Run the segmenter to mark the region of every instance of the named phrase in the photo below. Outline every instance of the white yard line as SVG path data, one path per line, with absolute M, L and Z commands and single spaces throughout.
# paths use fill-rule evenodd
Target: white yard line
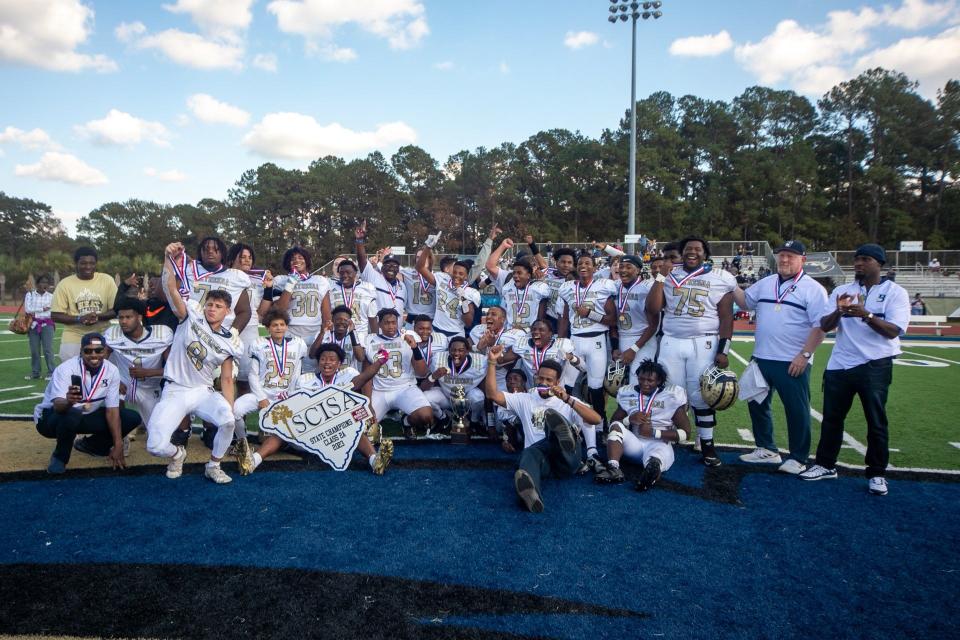
M 950 442 L 949 444 L 953 446 L 958 449 L 960 449 L 960 442 Z
M 742 428 L 738 428 L 737 431 L 741 438 L 742 439 L 747 442 L 755 442 L 754 437 L 750 430 Z
M 18 398 L 0 401 L 0 404 L 5 404 L 9 403 L 20 402 L 37 398 L 42 398 L 44 394 L 42 393 L 34 393 L 24 397 Z
M 16 357 L 12 358 L 0 359 L 0 362 L 10 362 L 15 361 L 26 360 L 30 359 L 30 356 L 27 356 L 23 357 Z
M 35 388 L 31 385 L 24 385 L 26 386 L 22 386 L 7 388 L 0 389 L 0 393 L 26 389 L 30 389 Z
M 960 361 L 952 360 L 940 357 L 927 354 L 923 354 L 904 350 L 903 353 L 915 356 L 922 358 L 928 358 L 949 363 L 953 364 L 960 365 Z

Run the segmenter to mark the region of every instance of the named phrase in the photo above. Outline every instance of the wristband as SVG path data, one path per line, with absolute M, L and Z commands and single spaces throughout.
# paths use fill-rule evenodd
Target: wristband
M 587 317 L 592 320 L 596 322 L 602 322 L 604 318 L 603 314 L 594 309 L 589 312 Z
M 677 436 L 677 443 L 681 443 L 685 442 L 687 438 L 687 434 L 685 430 L 680 428 L 676 428 Z
M 654 429 L 656 428 L 652 429 L 652 435 L 653 439 L 657 439 L 657 440 L 661 439 L 662 435 L 662 430 L 660 429 Z
M 667 279 L 661 274 L 663 273 L 657 273 L 657 275 L 653 277 L 655 281 L 660 283 L 664 283 Z
M 436 378 L 434 377 L 433 373 L 432 373 L 428 375 L 427 378 L 429 382 L 434 383 L 436 382 Z
M 718 353 L 721 353 L 725 355 L 729 354 L 731 346 L 731 339 L 727 338 L 720 338 L 718 345 Z
M 353 347 L 357 347 L 359 343 L 358 342 L 354 330 L 349 333 L 350 340 Z
M 263 299 L 268 301 L 272 301 L 274 296 L 274 290 L 271 284 L 271 287 L 263 286 Z
M 424 359 L 424 355 L 421 348 L 417 347 L 418 348 L 412 349 L 413 360 L 419 361 Z
M 638 353 L 640 349 L 636 344 L 637 343 L 633 343 L 627 350 L 632 351 L 635 353 Z

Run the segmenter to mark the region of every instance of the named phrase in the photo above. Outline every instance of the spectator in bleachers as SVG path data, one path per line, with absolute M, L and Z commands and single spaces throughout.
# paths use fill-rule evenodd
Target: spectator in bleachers
M 932 258 L 928 264 L 928 268 L 931 273 L 938 274 L 940 273 L 941 267 L 939 260 L 936 258 Z
M 918 291 L 915 296 L 911 303 L 911 315 L 927 315 L 927 308 L 925 302 L 922 298 L 920 293 Z

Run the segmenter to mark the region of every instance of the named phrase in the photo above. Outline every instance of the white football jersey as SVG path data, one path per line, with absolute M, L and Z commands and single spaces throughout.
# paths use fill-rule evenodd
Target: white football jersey
M 505 350 L 510 349 L 516 351 L 516 344 L 527 341 L 527 334 L 523 331 L 519 329 L 509 329 L 503 328 L 496 337 L 495 345 L 503 345 Z M 474 327 L 471 331 L 469 337 L 476 351 L 485 355 L 489 352 L 489 347 L 481 351 L 477 349 L 477 345 L 482 337 L 488 330 L 485 324 L 481 324 Z M 498 388 L 505 388 L 506 375 L 513 365 L 501 365 L 497 365 L 496 376 L 497 376 Z
M 436 307 L 435 286 L 426 281 L 415 269 L 407 268 L 402 268 L 401 272 L 404 277 L 408 294 L 405 304 L 405 308 L 408 314 L 415 315 L 425 315 L 434 318 Z
M 268 336 L 258 338 L 256 342 L 247 348 L 251 361 L 250 383 L 252 391 L 260 396 L 255 387 L 259 386 L 263 393 L 273 399 L 281 392 L 287 392 L 294 387 L 300 375 L 303 360 L 307 355 L 308 347 L 302 339 L 288 334 L 284 338 L 282 344 L 278 345 Z
M 432 336 L 425 342 L 419 342 L 420 349 L 426 361 L 427 370 L 432 370 L 433 363 L 447 356 L 449 342 L 449 338 L 442 333 L 436 332 L 430 335 Z
M 304 340 L 307 344 L 311 344 L 321 329 L 323 324 L 321 309 L 323 301 L 330 291 L 329 281 L 325 277 L 318 275 L 313 275 L 304 280 L 292 275 L 283 275 L 275 278 L 273 286 L 275 299 L 282 295 L 285 286 L 292 277 L 296 280 L 290 301 L 289 312 L 291 320 L 289 327 L 289 335 L 299 337 Z
M 408 291 L 402 277 L 398 277 L 396 282 L 392 284 L 388 282 L 382 274 L 369 260 L 362 272 L 363 281 L 372 285 L 376 291 L 377 301 L 377 309 L 394 308 L 398 313 L 401 320 L 405 317 L 405 307 Z
M 718 304 L 725 294 L 732 292 L 738 285 L 733 275 L 721 269 L 712 269 L 708 271 L 688 273 L 681 267 L 673 270 L 663 285 L 665 300 L 662 328 L 665 335 L 673 337 L 686 338 L 717 334 L 719 330 Z
M 264 273 L 258 270 L 247 274 L 250 284 L 247 290 L 251 311 L 251 318 L 240 334 L 240 337 L 246 348 L 254 343 L 259 337 L 259 329 L 260 325 L 257 311 L 263 299 L 263 279 Z
M 567 304 L 571 335 L 592 334 L 609 331 L 609 327 L 588 317 L 581 317 L 576 310 L 579 305 L 586 304 L 601 314 L 605 313 L 604 307 L 607 299 L 616 295 L 615 285 L 611 280 L 600 278 L 594 278 L 588 286 L 582 288 L 578 280 L 566 282 L 560 287 L 558 299 Z
M 322 375 L 318 372 L 312 373 L 306 373 L 300 376 L 297 383 L 296 391 L 304 391 L 310 393 L 317 392 L 332 386 L 343 388 L 352 389 L 353 385 L 353 380 L 360 374 L 357 369 L 350 367 L 345 367 L 337 370 L 332 381 L 324 380 Z
M 551 287 L 543 281 L 531 280 L 523 290 L 518 289 L 512 277 L 512 272 L 501 268 L 496 276 L 495 283 L 501 295 L 500 305 L 506 309 L 506 320 L 505 325 L 509 328 L 516 328 L 527 332 L 531 324 L 537 319 L 540 303 L 544 300 L 549 301 L 552 295 Z
M 172 344 L 174 333 L 168 326 L 162 324 L 145 327 L 143 335 L 136 341 L 124 334 L 119 325 L 113 325 L 104 332 L 104 337 L 111 350 L 110 360 L 119 370 L 122 383 L 129 389 L 131 385 L 130 367 L 138 367 L 152 369 L 160 369 L 164 368 L 163 351 Z M 156 389 L 160 387 L 162 376 L 137 380 L 137 385 L 143 388 Z
M 351 288 L 346 288 L 337 281 L 331 281 L 330 296 L 331 310 L 339 306 L 345 306 L 351 309 L 351 315 L 358 341 L 362 342 L 369 333 L 369 319 L 376 317 L 378 310 L 376 299 L 376 291 L 370 283 L 358 282 Z
M 645 331 L 649 324 L 645 313 L 646 298 L 655 280 L 649 279 L 647 280 L 638 280 L 632 285 L 625 286 L 622 281 L 615 283 L 616 292 L 614 299 L 617 315 L 617 325 L 621 341 L 621 345 L 624 349 L 630 345 L 623 341 L 624 337 L 632 338 L 633 343 Z
M 340 369 L 351 367 L 358 369 L 362 368 L 362 364 L 357 361 L 353 353 L 353 346 L 349 335 L 344 336 L 341 340 L 337 338 L 332 330 L 328 330 L 323 333 L 321 343 L 332 343 L 338 345 L 344 352 L 345 356 Z M 362 339 L 357 334 L 358 344 Z
M 552 268 L 547 270 L 545 275 L 542 281 L 550 288 L 550 298 L 547 307 L 547 315 L 557 319 L 562 311 L 562 302 L 559 298 L 559 292 L 560 288 L 568 279 Z
M 486 374 L 487 360 L 486 356 L 476 353 L 468 353 L 464 362 L 458 367 L 453 364 L 451 355 L 436 360 L 430 373 L 434 373 L 440 369 L 446 369 L 446 374 L 436 379 L 436 383 L 440 386 L 444 393 L 449 397 L 454 385 L 463 385 L 466 391 L 476 387 L 482 383 Z
M 543 361 L 548 360 L 554 360 L 563 365 L 564 370 L 573 366 L 568 362 L 567 355 L 575 353 L 575 346 L 572 339 L 553 337 L 546 349 L 541 350 L 534 346 L 532 339 L 518 340 L 512 348 L 514 352 L 518 355 L 529 380 L 533 381 Z
M 416 385 L 416 378 L 412 364 L 413 358 L 413 351 L 404 339 L 404 335 L 410 335 L 417 341 L 419 336 L 409 331 L 402 331 L 399 335 L 391 338 L 380 334 L 372 334 L 367 336 L 364 347 L 367 359 L 372 362 L 379 350 L 386 350 L 390 356 L 373 379 L 373 391 L 396 391 Z
M 673 427 L 673 417 L 677 410 L 687 404 L 687 396 L 685 390 L 679 386 L 667 384 L 662 391 L 655 392 L 652 408 L 650 412 L 652 426 L 661 429 L 668 429 Z M 636 386 L 622 386 L 617 394 L 617 403 L 629 416 L 641 410 L 640 395 Z M 643 396 L 643 404 L 647 406 L 650 401 L 650 396 Z M 627 424 L 627 420 L 623 420 L 624 424 Z
M 230 312 L 223 321 L 223 326 L 228 329 L 232 327 L 235 317 L 235 309 L 241 294 L 249 288 L 251 284 L 249 276 L 242 271 L 230 268 L 222 268 L 216 271 L 207 271 L 198 260 L 188 260 L 185 272 L 189 292 L 184 298 L 196 301 L 201 309 L 205 305 L 207 294 L 213 290 L 222 290 L 228 292 L 231 297 Z M 248 323 L 255 323 L 253 315 Z
M 194 300 L 186 300 L 187 316 L 177 328 L 169 356 L 164 368 L 164 378 L 184 387 L 212 387 L 217 370 L 227 358 L 239 359 L 243 352 L 243 345 L 236 333 L 222 327 L 215 332 L 206 320 L 198 303 Z
M 436 313 L 434 317 L 434 327 L 445 332 L 455 332 L 463 333 L 465 328 L 462 318 L 463 311 L 461 307 L 461 301 L 466 300 L 474 304 L 477 309 L 481 303 L 480 293 L 476 289 L 463 285 L 457 288 L 453 287 L 451 276 L 445 273 L 436 273 Z

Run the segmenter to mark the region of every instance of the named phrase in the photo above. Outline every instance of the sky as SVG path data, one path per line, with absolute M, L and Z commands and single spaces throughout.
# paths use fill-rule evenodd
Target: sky
M 48 203 L 72 234 L 78 219 L 104 203 L 135 198 L 174 204 L 224 198 L 243 172 L 269 161 L 286 168 L 306 168 L 313 159 L 330 154 L 352 159 L 378 150 L 388 157 L 404 144 L 418 144 L 441 163 L 458 151 L 520 142 L 540 131 L 559 127 L 594 136 L 616 125 L 630 105 L 631 22 L 609 23 L 609 0 L 363 0 L 0 0 L 0 86 L 4 87 L 0 124 L 0 191 Z M 637 21 L 637 97 L 660 91 L 729 101 L 754 84 L 793 90 L 815 100 L 837 83 L 875 66 L 899 70 L 920 83 L 918 91 L 932 100 L 948 79 L 960 77 L 960 0 L 823 1 L 811 0 L 663 0 L 662 18 Z

